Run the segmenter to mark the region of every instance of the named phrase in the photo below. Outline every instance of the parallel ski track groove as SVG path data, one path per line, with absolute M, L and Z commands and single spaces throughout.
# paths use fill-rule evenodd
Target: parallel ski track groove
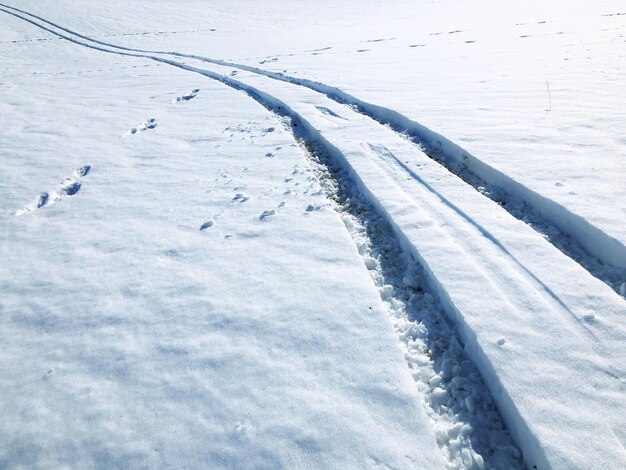
M 467 214 L 460 208 L 422 178 L 412 169 L 390 152 L 388 152 L 387 158 L 408 173 L 414 179 L 440 200 L 455 213 L 472 226 L 486 239 L 487 239 L 501 251 L 517 266 L 541 287 L 553 301 L 557 303 L 581 328 L 595 340 L 597 339 L 591 329 L 581 321 L 553 290 L 527 267 L 513 254 L 486 228 Z

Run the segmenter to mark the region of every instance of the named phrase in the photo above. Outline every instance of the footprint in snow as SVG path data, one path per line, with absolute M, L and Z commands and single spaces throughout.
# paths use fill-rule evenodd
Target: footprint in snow
M 259 220 L 263 221 L 264 220 L 276 214 L 277 210 L 285 206 L 285 201 L 281 201 L 283 202 L 280 202 L 275 210 L 267 210 L 262 213 L 259 217 Z
M 130 135 L 150 129 L 154 129 L 157 125 L 156 119 L 152 118 L 151 118 L 135 127 L 131 128 L 128 133 L 128 135 Z
M 88 165 L 79 168 L 74 171 L 73 175 L 67 178 L 62 181 L 59 188 L 53 193 L 52 193 L 48 199 L 47 204 L 49 206 L 54 204 L 66 196 L 73 196 L 80 190 L 81 186 L 80 178 L 87 175 L 92 167 Z
M 274 210 L 266 210 L 259 216 L 259 220 L 263 221 L 264 220 L 267 218 L 276 214 L 276 211 Z
M 59 190 L 59 195 L 65 195 L 70 196 L 76 194 L 79 190 L 81 186 L 80 182 L 74 179 L 68 179 L 64 180 Z
M 250 424 L 245 421 L 240 421 L 234 426 L 233 431 L 234 437 L 239 440 L 246 439 L 250 437 L 250 435 L 254 433 L 254 427 Z
M 24 207 L 16 211 L 14 215 L 19 216 L 45 206 L 51 206 L 65 197 L 74 195 L 81 189 L 81 183 L 80 179 L 88 174 L 91 168 L 88 164 L 75 170 L 71 176 L 64 179 L 56 190 L 51 193 L 45 192 L 40 193 L 33 201 Z
M 74 175 L 74 176 L 79 178 L 85 176 L 90 172 L 91 168 L 91 166 L 90 165 L 86 165 L 84 166 L 79 168 L 75 170 Z
M 205 222 L 201 225 L 199 230 L 202 231 L 213 226 L 214 225 L 214 221 L 210 220 L 206 222 Z
M 197 95 L 200 90 L 201 89 L 193 89 L 192 91 L 188 93 L 178 97 L 173 100 L 172 103 L 182 102 L 184 101 L 188 101 L 192 99 Z
M 250 198 L 244 194 L 242 193 L 237 193 L 232 199 L 233 202 L 237 201 L 241 203 L 248 201 Z
M 307 213 L 319 211 L 320 210 L 326 206 L 326 204 L 310 204 L 306 207 L 306 211 Z
M 30 203 L 22 208 L 17 210 L 14 214 L 15 216 L 19 216 L 37 209 L 45 205 L 49 198 L 49 194 L 46 192 L 42 192 Z

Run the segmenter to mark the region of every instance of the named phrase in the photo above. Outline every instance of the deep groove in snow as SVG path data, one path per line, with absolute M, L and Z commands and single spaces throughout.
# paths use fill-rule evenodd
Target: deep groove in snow
M 595 277 L 603 281 L 620 295 L 626 297 L 626 249 L 616 240 L 556 203 L 536 193 L 474 157 L 454 143 L 437 133 L 393 110 L 362 101 L 338 88 L 310 80 L 297 78 L 247 65 L 172 51 L 156 51 L 124 47 L 91 38 L 26 11 L 0 3 L 4 7 L 23 13 L 64 31 L 91 42 L 125 51 L 147 54 L 157 54 L 194 59 L 218 65 L 232 67 L 308 88 L 320 93 L 337 102 L 346 105 L 388 127 L 418 145 L 427 155 L 480 193 L 496 202 L 514 217 L 526 223 L 567 256 L 574 260 Z M 62 35 L 9 11 L 1 10 L 72 42 L 106 52 L 135 56 L 135 54 L 113 51 L 82 43 Z M 545 216 L 540 209 L 528 201 L 529 196 L 538 200 L 544 211 L 552 212 L 552 217 Z M 139 56 L 185 68 L 186 66 L 156 57 L 143 55 Z M 619 266 L 622 257 L 624 266 Z M 499 185 L 494 180 L 501 180 Z M 504 186 L 509 185 L 508 191 Z
M 515 218 L 524 222 L 532 228 L 563 253 L 574 260 L 595 277 L 606 283 L 618 294 L 626 296 L 622 287 L 626 281 L 626 269 L 606 262 L 590 253 L 576 237 L 562 230 L 554 223 L 545 217 L 533 206 L 523 199 L 510 194 L 503 187 L 488 182 L 471 169 L 466 162 L 456 158 L 451 151 L 444 150 L 454 144 L 438 140 L 430 144 L 433 132 L 425 128 L 422 132 L 412 131 L 395 120 L 383 117 L 385 112 L 393 112 L 409 123 L 407 118 L 395 112 L 381 108 L 380 112 L 373 111 L 376 106 L 365 103 L 333 87 L 311 81 L 288 77 L 254 68 L 244 66 L 245 70 L 312 89 L 339 103 L 344 104 L 386 126 L 415 144 L 428 156 L 483 195 L 494 201 Z M 416 123 L 412 123 L 413 127 L 424 127 Z M 234 67 L 238 65 L 228 64 Z
M 407 130 L 389 121 L 384 120 L 366 111 L 363 107 L 352 103 L 342 102 L 345 104 L 389 127 L 397 133 L 415 144 L 430 158 L 435 161 L 483 195 L 494 201 L 515 218 L 522 221 L 531 227 L 560 251 L 578 263 L 592 275 L 607 284 L 617 293 L 626 296 L 620 291 L 620 287 L 626 280 L 626 269 L 606 263 L 597 257 L 592 255 L 576 238 L 560 229 L 543 216 L 539 211 L 523 199 L 514 196 L 498 185 L 490 183 L 474 172 L 467 164 L 452 157 L 444 151 L 442 147 L 430 145 L 418 134 Z M 338 102 L 343 101 L 326 95 Z
M 511 215 L 527 224 L 563 253 L 578 263 L 592 275 L 607 284 L 617 293 L 626 297 L 623 286 L 626 282 L 626 269 L 609 263 L 590 253 L 577 238 L 570 233 L 565 232 L 547 218 L 543 216 L 539 210 L 525 200 L 506 191 L 503 187 L 485 180 L 469 167 L 467 153 L 462 160 L 454 157 L 455 151 L 445 149 L 456 145 L 417 123 L 412 122 L 397 112 L 366 103 L 334 87 L 304 79 L 300 79 L 262 70 L 254 67 L 242 66 L 235 64 L 227 64 L 233 67 L 237 67 L 275 79 L 302 86 L 325 95 L 329 98 L 379 122 L 415 144 L 430 158 L 440 164 L 450 172 L 461 179 L 481 194 L 497 203 Z M 200 60 L 204 60 L 221 65 L 223 61 L 216 61 L 196 56 L 188 56 Z M 399 119 L 384 117 L 386 113 L 398 114 Z M 418 127 L 424 129 L 420 132 L 414 129 Z M 402 120 L 410 124 L 402 125 Z M 173 54 L 186 57 L 184 54 Z M 409 125 L 413 130 L 409 130 Z
M 466 355 L 453 329 L 447 322 L 439 300 L 430 290 L 426 282 L 421 265 L 408 253 L 402 249 L 391 228 L 366 199 L 344 169 L 327 153 L 317 139 L 295 130 L 305 127 L 301 125 L 292 129 L 295 137 L 301 144 L 312 170 L 336 212 L 340 215 L 377 287 L 397 334 L 407 362 L 418 389 L 422 394 L 426 411 L 433 425 L 437 441 L 451 469 L 474 468 L 524 468 L 520 453 L 504 426 L 495 404 L 476 367 Z

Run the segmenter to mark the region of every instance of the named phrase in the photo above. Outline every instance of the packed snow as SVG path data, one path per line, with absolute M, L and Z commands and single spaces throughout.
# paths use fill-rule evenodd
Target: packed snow
M 626 15 L 617 0 L 508 4 L 494 1 L 288 2 L 160 2 L 2 1 L 0 8 L 0 186 L 4 235 L 0 253 L 0 340 L 0 466 L 4 468 L 564 468 L 626 468 L 626 206 L 622 197 L 626 180 L 625 69 Z

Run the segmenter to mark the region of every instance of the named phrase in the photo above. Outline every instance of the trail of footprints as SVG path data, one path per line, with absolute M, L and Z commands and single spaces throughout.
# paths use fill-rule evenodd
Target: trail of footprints
M 213 216 L 213 218 L 203 223 L 200 227 L 200 232 L 214 226 L 215 220 L 221 216 L 224 213 L 225 209 L 224 207 L 222 210 Z M 232 197 L 230 203 L 244 203 L 251 198 L 242 193 L 236 193 L 234 197 Z M 223 174 L 222 174 L 222 176 L 228 176 Z M 235 188 L 238 189 L 240 188 Z
M 222 131 L 223 134 L 227 134 L 228 142 L 233 142 L 238 136 L 239 140 L 248 141 L 253 144 L 256 139 L 273 132 L 277 129 L 272 126 L 262 126 L 260 122 L 250 121 L 245 124 L 239 124 L 236 126 L 229 126 Z M 264 222 L 277 214 L 286 205 L 286 201 L 282 201 L 274 208 L 265 210 L 257 216 L 257 221 Z M 215 222 L 224 212 L 226 207 L 216 214 L 210 219 L 201 224 L 199 230 L 203 231 L 215 226 Z M 230 200 L 230 204 L 237 203 L 244 203 L 250 199 L 250 197 L 238 191 Z M 297 164 L 289 175 L 283 179 L 283 183 L 290 183 L 294 180 L 294 176 L 301 172 Z M 279 146 L 272 151 L 264 153 L 266 158 L 274 158 L 283 147 Z M 319 210 L 323 206 L 310 204 L 305 211 Z M 222 178 L 228 178 L 228 175 L 220 171 L 215 181 L 218 181 Z M 283 195 L 297 194 L 291 189 L 283 190 Z M 301 184 L 299 182 L 294 182 L 295 187 Z M 242 187 L 234 187 L 235 192 Z M 233 235 L 226 235 L 226 238 L 231 238 Z M 264 195 L 268 195 L 273 191 L 270 191 Z M 227 182 L 233 182 L 230 178 Z M 248 168 L 244 168 L 245 173 Z
M 185 34 L 203 32 L 215 32 L 216 28 L 209 28 L 205 29 L 196 29 L 176 31 L 150 31 L 142 32 L 120 33 L 105 34 L 101 36 L 103 37 L 137 36 L 160 35 Z M 15 44 L 20 43 L 24 43 L 59 40 L 63 38 L 58 37 L 53 38 L 37 38 L 16 40 L 4 41 L 0 41 L 0 44 L 7 44 L 11 43 Z M 98 36 L 94 36 L 96 39 Z
M 129 130 L 126 135 L 131 135 L 148 130 L 156 128 L 158 124 L 155 118 L 151 118 L 134 127 Z M 189 92 L 183 95 L 177 97 L 171 102 L 174 104 L 176 103 L 189 101 L 197 96 L 200 90 L 201 89 L 194 89 Z
M 128 135 L 136 134 L 138 132 L 142 132 L 146 130 L 153 129 L 157 127 L 157 123 L 155 118 L 151 118 L 147 120 L 138 125 L 137 126 L 130 129 L 127 134 Z
M 17 217 L 44 207 L 50 207 L 66 197 L 75 195 L 80 190 L 82 183 L 81 179 L 91 171 L 91 165 L 85 165 L 75 170 L 71 176 L 64 179 L 54 191 L 48 192 L 42 192 L 31 202 L 13 213 Z M 157 127 L 157 122 L 155 118 L 151 118 L 133 127 L 124 135 L 131 135 L 148 130 L 153 129 Z M 176 98 L 173 102 L 188 101 L 194 98 L 200 90 L 194 88 L 192 91 Z
M 303 208 L 303 214 L 307 217 L 331 204 L 324 202 L 322 189 L 317 179 L 309 169 L 301 169 L 299 165 L 295 164 L 287 175 L 282 178 L 282 183 L 264 193 L 262 197 L 267 197 L 279 190 L 283 196 L 289 197 L 298 196 L 307 196 L 320 200 L 309 203 Z M 234 138 L 236 132 L 242 134 L 241 141 L 257 137 L 256 132 L 267 133 L 269 129 L 274 130 L 274 128 L 267 128 L 256 122 L 251 121 L 244 125 L 240 125 L 224 129 L 223 133 L 230 133 L 227 137 Z M 251 198 L 240 191 L 245 188 L 241 186 L 236 186 L 231 189 L 235 194 L 224 208 L 200 226 L 199 230 L 203 231 L 215 226 L 216 222 L 229 207 L 236 203 L 240 204 L 247 201 Z M 287 205 L 287 200 L 282 200 L 275 207 L 264 210 L 257 217 L 257 221 L 261 223 L 267 223 L 274 217 Z M 220 170 L 215 179 L 216 183 L 221 181 L 227 184 L 234 182 L 230 175 Z M 271 158 L 277 156 L 283 147 L 277 145 L 274 152 L 267 152 L 265 156 Z M 232 238 L 234 234 L 225 234 L 226 239 Z M 248 168 L 243 168 L 243 173 L 247 172 Z M 291 147 L 298 147 L 295 143 Z M 242 236 L 249 236 L 248 233 Z
M 51 206 L 65 198 L 77 194 L 81 188 L 82 178 L 88 175 L 91 170 L 91 165 L 85 165 L 75 170 L 72 175 L 64 179 L 55 190 L 48 192 L 42 192 L 31 202 L 14 212 L 14 216 L 20 216 L 38 209 Z M 277 130 L 272 126 L 262 126 L 259 122 L 250 121 L 245 125 L 241 124 L 224 129 L 222 133 L 228 133 L 229 142 L 232 142 L 236 134 L 240 133 L 240 140 L 248 140 L 253 144 L 256 138 L 262 137 Z M 289 175 L 282 179 L 284 183 L 290 186 L 286 189 L 282 188 L 282 195 L 287 196 L 294 196 L 300 194 L 298 190 L 302 179 L 302 173 L 308 173 L 307 169 L 303 172 L 296 163 Z M 250 200 L 249 196 L 240 191 L 243 187 L 234 187 L 235 193 L 228 205 L 210 219 L 201 224 L 199 230 L 204 231 L 214 226 L 216 221 L 228 207 L 234 204 L 241 204 Z M 156 118 L 150 118 L 129 130 L 125 135 L 132 135 L 156 128 L 157 124 Z M 286 205 L 286 201 L 280 201 L 275 208 L 265 210 L 257 216 L 257 221 L 264 222 L 276 215 Z M 310 185 L 302 193 L 303 195 L 320 196 L 322 192 L 314 176 L 308 175 L 306 179 Z M 190 101 L 201 91 L 197 88 L 172 100 L 172 104 Z M 306 215 L 319 210 L 328 204 L 311 203 L 303 210 Z M 274 158 L 283 147 L 277 146 L 273 151 L 263 154 L 268 158 Z M 343 119 L 328 109 L 319 109 L 324 114 Z M 228 179 L 229 175 L 220 170 L 219 176 L 224 179 Z M 268 196 L 272 190 L 264 195 Z M 296 148 L 296 143 L 291 145 Z M 228 239 L 233 235 L 227 235 Z M 248 168 L 244 168 L 245 173 Z
M 76 169 L 70 177 L 64 179 L 54 191 L 48 192 L 41 192 L 33 201 L 22 208 L 17 210 L 14 215 L 19 216 L 44 207 L 48 207 L 58 202 L 62 199 L 66 197 L 75 195 L 80 189 L 82 184 L 81 179 L 89 173 L 92 166 L 86 165 L 77 169 Z

